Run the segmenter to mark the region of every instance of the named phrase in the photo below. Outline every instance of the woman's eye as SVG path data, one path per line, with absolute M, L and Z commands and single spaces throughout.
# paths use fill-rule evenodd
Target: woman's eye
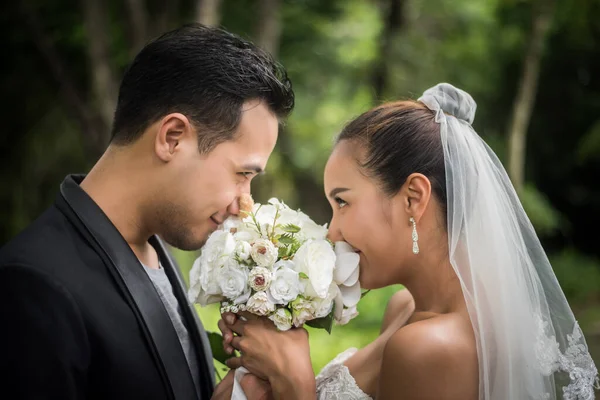
M 335 197 L 334 201 L 338 204 L 339 208 L 341 208 L 345 207 L 348 203 L 342 199 L 338 197 Z
M 238 175 L 248 179 L 249 178 L 253 175 L 253 172 L 239 172 Z

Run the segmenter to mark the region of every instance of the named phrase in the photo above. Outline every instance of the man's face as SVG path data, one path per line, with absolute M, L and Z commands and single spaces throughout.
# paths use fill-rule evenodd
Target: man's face
M 250 192 L 251 179 L 266 169 L 268 159 L 275 146 L 278 133 L 278 121 L 265 104 L 256 100 L 247 102 L 243 105 L 241 121 L 234 139 L 220 144 L 207 154 L 199 154 L 196 141 L 195 146 L 189 141 L 177 150 L 181 153 L 170 162 L 172 182 L 166 185 L 161 210 L 157 210 L 158 233 L 168 243 L 183 250 L 195 250 L 202 246 L 210 234 L 230 215 L 237 215 L 239 211 L 238 200 L 241 194 Z

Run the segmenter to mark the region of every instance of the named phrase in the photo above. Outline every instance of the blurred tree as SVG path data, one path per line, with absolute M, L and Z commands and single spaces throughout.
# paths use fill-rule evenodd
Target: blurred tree
M 216 26 L 220 24 L 221 18 L 221 14 L 220 9 L 222 0 L 196 0 L 197 3 L 196 8 L 196 21 L 205 25 L 210 26 Z
M 119 78 L 114 66 L 110 46 L 110 30 L 108 23 L 109 19 L 107 7 L 107 3 L 101 0 L 81 0 L 83 11 L 87 42 L 86 48 L 88 55 L 88 66 L 93 96 L 90 102 L 93 108 L 98 110 L 101 122 L 98 144 L 100 153 L 107 146 L 110 139 L 110 129 L 116 104 L 119 84 Z
M 554 0 L 534 0 L 531 9 L 532 19 L 531 30 L 529 34 L 527 48 L 523 64 L 522 74 L 517 84 L 518 90 L 513 105 L 508 136 L 509 140 L 508 172 L 517 191 L 521 193 L 525 178 L 524 173 L 526 136 L 536 95 L 544 48 L 551 25 L 554 12 Z
M 258 5 L 258 9 L 255 27 L 255 43 L 271 54 L 274 58 L 278 57 L 281 35 L 281 0 L 259 0 Z

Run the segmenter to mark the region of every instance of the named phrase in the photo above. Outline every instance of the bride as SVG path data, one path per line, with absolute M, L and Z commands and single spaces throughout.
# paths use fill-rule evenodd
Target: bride
M 366 112 L 348 124 L 340 134 L 324 172 L 325 191 L 333 209 L 328 238 L 349 242 L 360 256 L 360 280 L 362 288 L 373 289 L 400 283 L 407 289 L 395 294 L 387 308 L 380 337 L 362 349 L 345 351 L 324 368 L 315 380 L 310 363 L 307 334 L 302 328 L 280 333 L 266 319 L 240 319 L 227 313 L 219 323 L 228 353 L 238 348 L 242 356 L 228 360 L 230 368 L 246 367 L 267 395 L 287 399 L 483 399 L 487 400 L 556 399 L 593 399 L 598 382 L 597 372 L 582 334 L 537 237 L 498 158 L 471 127 L 477 106 L 469 94 L 444 82 L 426 91 L 419 101 L 401 101 L 384 104 Z

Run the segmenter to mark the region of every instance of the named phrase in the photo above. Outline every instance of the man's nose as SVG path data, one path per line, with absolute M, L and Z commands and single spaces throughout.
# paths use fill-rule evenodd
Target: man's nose
M 227 208 L 227 210 L 228 214 L 238 216 L 240 212 L 239 199 L 239 197 L 235 197 L 233 201 L 231 202 Z

